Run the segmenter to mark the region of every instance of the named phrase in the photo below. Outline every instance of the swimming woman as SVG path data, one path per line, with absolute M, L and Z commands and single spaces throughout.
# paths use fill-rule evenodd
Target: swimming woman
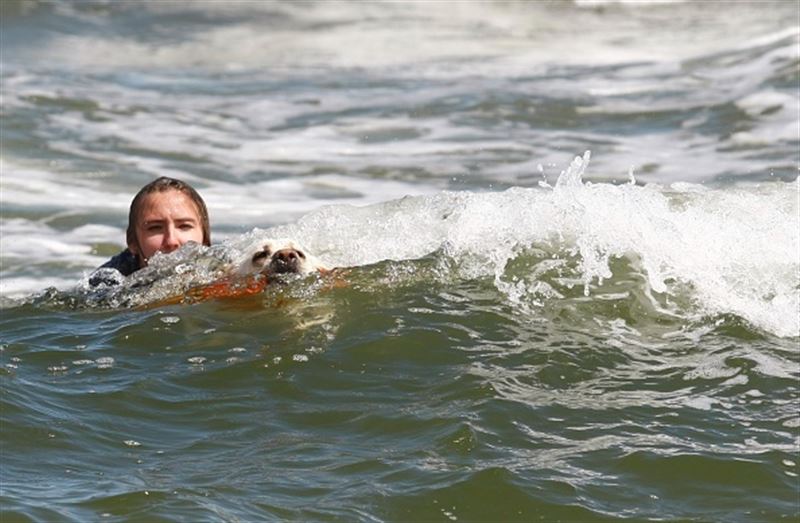
M 94 286 L 101 284 L 113 285 L 119 283 L 120 276 L 127 276 L 147 265 L 150 258 L 157 252 L 170 253 L 189 241 L 210 245 L 210 225 L 206 206 L 202 198 L 189 184 L 173 178 L 160 177 L 142 188 L 133 199 L 130 208 L 126 238 L 128 247 L 96 270 L 89 278 L 89 285 Z

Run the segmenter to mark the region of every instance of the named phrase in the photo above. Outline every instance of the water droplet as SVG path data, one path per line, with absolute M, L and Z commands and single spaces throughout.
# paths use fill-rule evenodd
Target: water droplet
M 247 349 L 246 349 L 242 347 L 235 347 L 230 349 L 229 348 L 228 352 L 235 353 L 242 353 L 247 352 Z
M 291 358 L 296 362 L 305 362 L 309 361 L 309 360 L 308 356 L 301 354 L 296 354 Z
M 167 324 L 174 324 L 179 322 L 180 318 L 177 316 L 167 316 L 160 318 L 160 322 Z
M 200 356 L 196 356 L 194 357 L 189 357 L 187 361 L 192 364 L 199 365 L 205 363 L 207 360 L 207 358 Z
M 125 440 L 124 443 L 127 446 L 132 448 L 141 446 L 141 443 L 137 441 L 133 440 Z

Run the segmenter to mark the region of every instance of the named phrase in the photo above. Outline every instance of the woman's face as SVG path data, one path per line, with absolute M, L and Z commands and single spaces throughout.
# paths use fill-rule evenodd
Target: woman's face
M 203 242 L 203 233 L 201 221 L 197 207 L 191 199 L 181 191 L 175 190 L 149 193 L 141 200 L 141 208 L 134 226 L 138 245 L 128 245 L 131 252 L 139 255 L 142 265 L 146 265 L 148 261 L 156 252 L 169 253 L 177 249 L 187 241 Z

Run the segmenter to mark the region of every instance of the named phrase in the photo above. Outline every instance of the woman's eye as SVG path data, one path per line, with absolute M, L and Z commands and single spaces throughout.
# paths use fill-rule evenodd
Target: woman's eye
M 190 230 L 194 229 L 194 225 L 192 224 L 187 224 L 189 223 L 180 225 L 180 229 L 183 230 Z

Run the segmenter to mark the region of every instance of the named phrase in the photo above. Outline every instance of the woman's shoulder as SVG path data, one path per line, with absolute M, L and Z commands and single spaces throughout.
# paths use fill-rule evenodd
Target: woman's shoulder
M 89 277 L 89 285 L 94 287 L 101 284 L 112 285 L 119 284 L 124 276 L 128 276 L 140 268 L 137 256 L 132 253 L 129 249 L 125 250 L 114 256 L 105 263 L 96 269 Z

